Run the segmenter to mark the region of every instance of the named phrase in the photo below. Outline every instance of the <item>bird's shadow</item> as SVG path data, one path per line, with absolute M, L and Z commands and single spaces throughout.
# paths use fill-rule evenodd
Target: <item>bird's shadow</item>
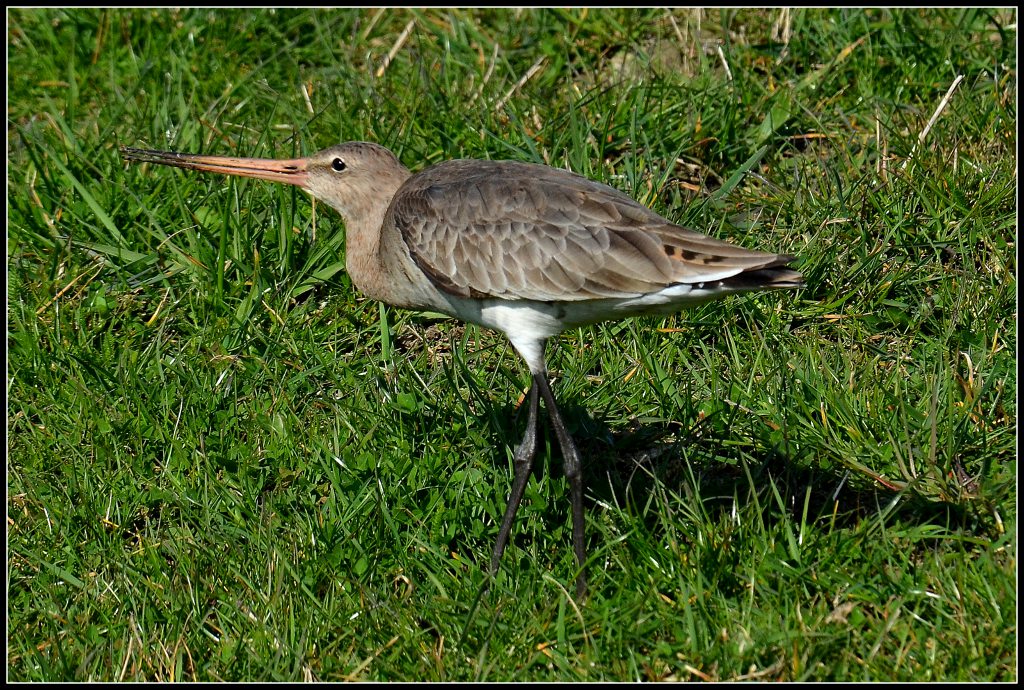
M 835 527 L 853 527 L 874 516 L 900 517 L 916 524 L 934 523 L 965 526 L 973 520 L 968 510 L 961 505 L 939 502 L 905 491 L 895 511 L 891 506 L 898 492 L 851 475 L 845 467 L 817 467 L 810 458 L 789 456 L 784 450 L 770 447 L 757 453 L 729 451 L 736 446 L 727 424 L 715 424 L 708 418 L 673 421 L 633 421 L 625 429 L 614 430 L 583 407 L 570 401 L 559 403 L 559 410 L 581 454 L 585 511 L 614 508 L 627 511 L 647 529 L 657 532 L 663 519 L 657 510 L 643 509 L 656 487 L 681 497 L 694 493 L 707 520 L 718 525 L 736 509 L 735 501 L 760 504 L 764 523 L 770 527 L 773 522 L 827 517 Z M 532 474 L 539 476 L 546 466 L 549 481 L 561 477 L 564 469 L 560 449 L 542 404 L 538 453 Z M 495 411 L 496 433 L 513 445 L 518 444 L 526 425 L 526 406 L 508 404 Z M 540 514 L 552 525 L 569 520 L 569 506 L 548 501 Z M 512 541 L 521 546 L 528 537 L 513 528 Z M 504 466 L 507 456 L 495 454 L 495 465 Z M 542 462 L 546 447 L 551 462 Z M 588 554 L 594 545 L 588 533 Z

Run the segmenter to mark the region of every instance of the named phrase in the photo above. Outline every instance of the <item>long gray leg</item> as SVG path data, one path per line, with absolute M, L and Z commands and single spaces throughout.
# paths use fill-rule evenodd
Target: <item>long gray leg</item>
M 516 513 L 521 503 L 526 485 L 533 466 L 537 446 L 538 424 L 538 384 L 535 376 L 529 392 L 529 409 L 527 425 L 523 439 L 516 451 L 514 459 L 514 482 L 491 559 L 491 574 L 496 573 L 500 559 L 507 544 Z
M 582 597 L 586 588 L 586 579 L 583 567 L 586 560 L 584 545 L 584 510 L 582 496 L 581 462 L 577 448 L 566 428 L 545 375 L 534 375 L 534 387 L 539 387 L 562 451 L 566 476 L 569 482 L 572 517 L 572 538 L 574 551 L 580 567 L 576 591 L 578 597 Z

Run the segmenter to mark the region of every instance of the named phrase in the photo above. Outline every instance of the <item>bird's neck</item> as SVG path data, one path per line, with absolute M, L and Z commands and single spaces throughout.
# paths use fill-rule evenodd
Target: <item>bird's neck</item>
M 355 286 L 368 297 L 386 301 L 386 285 L 383 279 L 384 269 L 381 255 L 382 233 L 382 223 L 393 194 L 381 203 L 377 203 L 345 218 L 346 234 L 346 269 Z
M 366 296 L 395 306 L 411 308 L 440 308 L 444 302 L 413 262 L 399 230 L 386 220 L 391 201 L 409 173 L 393 183 L 393 188 L 377 189 L 373 202 L 359 208 L 351 208 L 345 218 L 346 232 L 346 269 L 355 286 Z

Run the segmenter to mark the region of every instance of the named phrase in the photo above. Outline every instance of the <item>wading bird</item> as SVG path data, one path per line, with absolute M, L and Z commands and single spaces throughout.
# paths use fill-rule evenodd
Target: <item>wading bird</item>
M 560 414 L 549 384 L 544 352 L 547 340 L 569 328 L 643 314 L 664 314 L 736 292 L 802 286 L 801 274 L 785 267 L 796 257 L 745 249 L 674 224 L 619 191 L 566 170 L 514 161 L 451 160 L 412 174 L 390 150 L 372 143 L 350 141 L 298 159 L 282 160 L 209 156 L 127 148 L 120 149 L 125 159 L 296 185 L 339 212 L 346 226 L 346 269 L 356 287 L 369 297 L 397 307 L 435 311 L 503 332 L 525 361 L 532 377 L 526 431 L 514 455 L 514 482 L 490 561 L 491 573 L 497 570 L 530 474 L 537 448 L 538 398 L 542 396 L 562 453 L 570 489 L 573 548 L 580 567 L 576 594 L 585 592 L 584 516 L 580 456 Z

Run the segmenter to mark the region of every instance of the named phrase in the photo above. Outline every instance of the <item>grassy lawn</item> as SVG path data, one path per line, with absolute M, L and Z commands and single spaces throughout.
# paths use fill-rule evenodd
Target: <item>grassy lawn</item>
M 13 680 L 656 680 L 1011 681 L 1017 678 L 1016 448 L 1017 18 L 1014 10 L 338 10 L 19 10 L 8 10 L 7 383 L 8 677 Z M 664 318 L 632 319 L 569 332 L 548 347 L 556 393 L 584 456 L 590 591 L 576 601 L 568 497 L 556 440 L 547 432 L 500 572 L 488 590 L 486 567 L 511 483 L 511 454 L 522 433 L 527 373 L 502 336 L 445 318 L 384 307 L 359 295 L 344 272 L 344 226 L 333 212 L 293 188 L 122 162 L 119 145 L 226 155 L 293 158 L 351 138 L 386 144 L 414 171 L 449 158 L 507 158 L 565 167 L 615 186 L 676 221 L 751 248 L 797 254 L 806 289 L 732 298 Z

